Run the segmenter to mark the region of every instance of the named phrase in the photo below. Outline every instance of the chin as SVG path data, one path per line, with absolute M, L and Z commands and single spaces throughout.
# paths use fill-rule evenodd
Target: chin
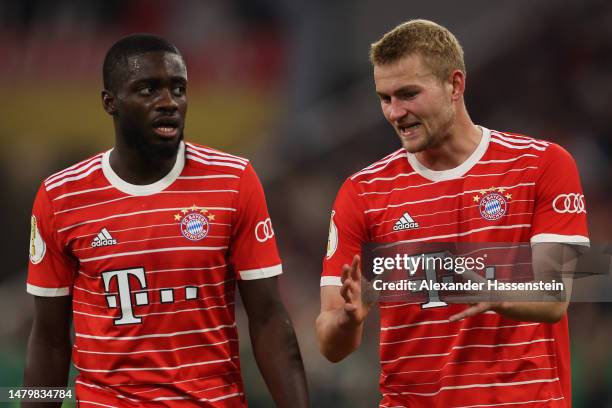
M 155 145 L 152 150 L 154 150 L 156 155 L 161 158 L 166 158 L 164 159 L 170 158 L 176 155 L 178 151 L 180 143 L 183 138 L 181 134 L 177 139 L 164 140 L 160 143 Z
M 404 149 L 410 153 L 417 153 L 421 152 L 425 150 L 430 146 L 427 142 L 428 141 L 418 140 L 408 141 L 402 140 L 402 146 Z

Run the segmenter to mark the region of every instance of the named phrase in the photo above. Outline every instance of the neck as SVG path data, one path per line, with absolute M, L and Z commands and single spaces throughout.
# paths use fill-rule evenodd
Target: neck
M 482 130 L 472 123 L 471 119 L 466 114 L 462 120 L 456 120 L 447 133 L 443 140 L 438 146 L 432 147 L 417 153 L 415 155 L 419 162 L 426 167 L 432 170 L 439 171 L 452 169 L 462 164 L 476 149 L 482 137 Z
M 154 183 L 161 179 L 169 173 L 173 167 L 177 158 L 176 154 L 167 158 L 158 156 L 154 157 L 142 149 L 136 149 L 123 143 L 117 136 L 115 146 L 110 155 L 109 162 L 114 172 L 127 183 L 138 185 L 145 185 Z

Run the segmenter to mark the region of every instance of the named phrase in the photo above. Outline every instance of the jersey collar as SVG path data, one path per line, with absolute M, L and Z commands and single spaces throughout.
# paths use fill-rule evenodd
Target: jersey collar
M 454 179 L 462 177 L 465 174 L 483 157 L 488 147 L 490 139 L 490 130 L 479 125 L 482 131 L 482 136 L 479 144 L 474 151 L 463 163 L 456 167 L 451 169 L 438 171 L 429 169 L 420 163 L 414 154 L 410 153 L 407 154 L 407 158 L 409 163 L 416 172 L 425 178 L 434 181 L 441 181 Z
M 110 165 L 110 156 L 112 149 L 104 153 L 102 159 L 102 169 L 104 175 L 112 186 L 127 194 L 137 196 L 143 196 L 155 194 L 161 192 L 173 183 L 181 173 L 184 167 L 185 161 L 185 146 L 182 140 L 177 153 L 177 158 L 173 167 L 167 175 L 154 183 L 146 185 L 137 185 L 129 183 L 120 178 L 114 171 Z

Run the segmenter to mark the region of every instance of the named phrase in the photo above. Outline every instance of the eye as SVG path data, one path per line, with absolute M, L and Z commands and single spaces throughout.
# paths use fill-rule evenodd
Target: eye
M 400 98 L 405 99 L 412 99 L 416 97 L 417 96 L 419 92 L 407 92 L 400 95 Z
M 387 95 L 380 95 L 379 93 L 379 98 L 382 103 L 386 103 L 384 104 L 390 103 L 391 99 L 391 97 Z
M 186 87 L 184 86 L 177 86 L 173 88 L 172 93 L 176 96 L 181 96 L 185 95 L 186 91 Z
M 151 96 L 153 93 L 153 88 L 149 86 L 147 86 L 138 89 L 138 94 L 142 96 Z

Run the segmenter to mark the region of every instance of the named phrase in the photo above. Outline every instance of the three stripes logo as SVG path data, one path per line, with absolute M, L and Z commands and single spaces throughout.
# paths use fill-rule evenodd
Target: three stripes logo
M 419 228 L 419 224 L 413 220 L 413 219 L 406 211 L 402 216 L 395 224 L 393 228 L 394 231 L 406 230 L 411 229 L 415 229 Z
M 102 228 L 102 229 L 98 234 L 93 240 L 91 243 L 91 246 L 94 247 L 108 246 L 117 244 L 117 241 L 111 236 L 109 232 L 106 228 Z

